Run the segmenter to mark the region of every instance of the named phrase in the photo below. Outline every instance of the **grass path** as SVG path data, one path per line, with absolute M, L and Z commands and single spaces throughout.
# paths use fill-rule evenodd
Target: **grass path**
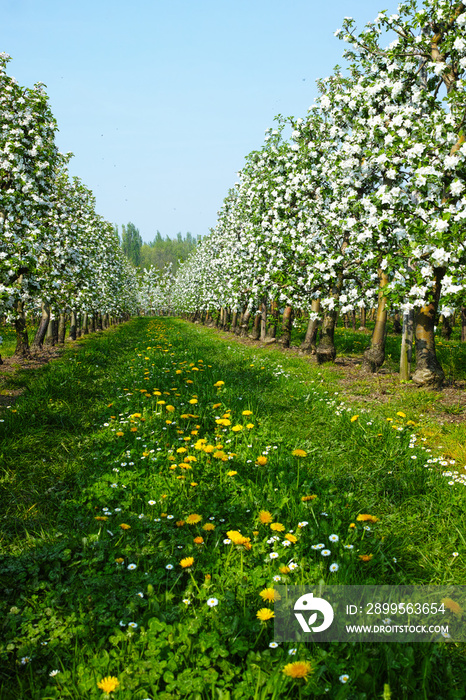
M 82 342 L 53 363 L 26 377 L 27 389 L 12 409 L 2 412 L 0 427 L 1 586 L 0 699 L 98 698 L 106 695 L 97 683 L 108 676 L 119 680 L 111 697 L 142 700 L 315 697 L 358 700 L 380 697 L 388 685 L 394 698 L 464 698 L 465 676 L 464 648 L 455 644 L 300 644 L 294 654 L 290 644 L 273 645 L 273 621 L 256 617 L 259 610 L 273 611 L 273 583 L 391 584 L 464 583 L 465 575 L 466 493 L 459 468 L 434 442 L 415 411 L 392 404 L 370 410 L 345 403 L 333 372 L 271 349 L 248 347 L 181 320 L 142 318 Z M 282 671 L 299 660 L 310 669 L 307 682 Z M 315 544 L 324 542 L 331 554 L 324 558 Z M 369 514 L 373 520 L 359 521 L 360 514 Z

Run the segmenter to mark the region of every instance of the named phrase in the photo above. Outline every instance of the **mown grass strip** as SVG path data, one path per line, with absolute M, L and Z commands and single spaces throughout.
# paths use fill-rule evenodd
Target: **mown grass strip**
M 336 392 L 334 376 L 302 360 L 220 339 L 214 332 L 173 319 L 137 319 L 97 338 L 92 338 L 28 379 L 28 389 L 0 425 L 2 445 L 2 553 L 1 566 L 3 635 L 0 677 L 1 698 L 96 698 L 102 695 L 96 683 L 108 675 L 118 679 L 115 698 L 262 698 L 303 697 L 363 698 L 380 696 L 387 682 L 395 697 L 463 698 L 464 668 L 463 650 L 459 645 L 342 644 L 300 645 L 292 655 L 286 645 L 271 647 L 272 623 L 257 619 L 259 609 L 274 607 L 266 591 L 277 582 L 308 584 L 323 581 L 340 584 L 463 583 L 464 577 L 465 486 L 441 474 L 456 468 L 433 460 L 408 413 L 388 421 L 381 415 L 347 405 Z M 314 670 L 307 683 L 282 674 L 289 660 L 307 661 Z M 318 543 L 324 543 L 332 555 L 323 558 Z M 364 513 L 373 519 L 357 520 Z

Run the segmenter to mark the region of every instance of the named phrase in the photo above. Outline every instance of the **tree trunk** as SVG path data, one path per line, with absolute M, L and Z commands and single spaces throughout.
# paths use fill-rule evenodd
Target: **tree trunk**
M 254 317 L 253 328 L 251 334 L 248 336 L 253 340 L 258 340 L 260 336 L 260 334 L 261 314 L 256 313 Z
M 239 335 L 243 337 L 247 337 L 248 333 L 249 324 L 251 315 L 251 311 L 247 308 L 243 313 L 240 326 L 240 331 Z
M 412 356 L 412 352 L 414 328 L 414 311 L 412 310 L 403 314 L 402 338 L 401 343 L 400 366 L 400 379 L 407 381 L 410 379 L 410 367 Z
M 388 283 L 388 276 L 379 268 L 379 284 L 378 303 L 376 320 L 370 346 L 365 351 L 363 357 L 362 367 L 364 371 L 376 372 L 383 364 L 385 357 L 385 345 L 387 313 L 386 308 L 386 300 L 382 290 Z
M 400 314 L 397 310 L 394 315 L 393 326 L 393 332 L 396 334 L 401 334 L 402 332 L 402 326 L 400 322 Z
M 49 322 L 47 328 L 45 339 L 45 345 L 48 346 L 53 346 L 54 344 L 53 331 L 53 322 L 51 318 L 50 317 Z
M 343 271 L 340 271 L 332 292 L 332 296 L 334 301 L 334 307 L 325 313 L 321 331 L 320 343 L 316 349 L 316 357 L 319 364 L 327 362 L 334 362 L 336 355 L 336 351 L 334 343 L 334 335 L 338 311 L 338 305 L 339 299 L 343 285 Z M 343 244 L 343 251 L 346 246 L 346 244 Z
M 446 272 L 446 268 L 434 268 L 434 276 L 433 299 L 430 303 L 420 309 L 417 315 L 415 330 L 416 370 L 413 376 L 413 381 L 416 385 L 428 388 L 438 389 L 442 387 L 445 377 L 443 370 L 436 356 L 434 327 L 435 325 L 438 303 L 440 296 L 442 280 Z
M 237 310 L 235 310 L 232 315 L 232 319 L 230 329 L 229 329 L 231 333 L 235 333 L 236 331 L 238 320 L 238 314 Z
M 261 304 L 260 327 L 260 340 L 265 341 L 267 333 L 267 299 L 265 296 Z
M 278 342 L 285 348 L 290 348 L 292 326 L 293 318 L 293 308 L 291 305 L 287 305 L 284 310 L 282 320 L 282 334 Z
M 318 319 L 313 316 L 318 314 L 320 310 L 320 299 L 313 299 L 311 303 L 311 317 L 309 321 L 306 333 L 305 338 L 300 347 L 302 352 L 315 354 L 317 342 L 318 326 Z
M 334 338 L 335 326 L 337 315 L 337 311 L 334 309 L 326 313 L 325 313 L 322 325 L 319 344 L 316 349 L 316 354 L 317 362 L 320 364 L 327 362 L 334 362 L 336 355 L 336 351 L 334 343 Z
M 14 322 L 16 334 L 16 346 L 14 355 L 24 357 L 29 354 L 29 342 L 26 321 L 26 317 L 24 311 L 24 302 L 18 301 L 16 305 L 17 316 Z
M 365 328 L 366 326 L 366 311 L 365 307 L 360 307 L 360 326 L 359 330 L 361 330 Z
M 58 344 L 63 345 L 64 345 L 65 341 L 66 327 L 66 314 L 64 313 L 60 313 L 59 317 L 58 338 Z
M 70 317 L 70 321 L 69 338 L 74 341 L 75 341 L 77 337 L 76 318 L 76 314 L 74 310 L 72 310 L 71 313 Z
M 42 303 L 41 307 L 42 311 L 41 319 L 37 330 L 35 335 L 34 340 L 32 345 L 34 349 L 38 349 L 42 347 L 47 330 L 50 318 L 50 308 L 48 304 Z

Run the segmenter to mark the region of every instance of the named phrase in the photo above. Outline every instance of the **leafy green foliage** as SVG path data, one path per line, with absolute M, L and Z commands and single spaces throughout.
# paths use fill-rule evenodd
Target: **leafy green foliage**
M 185 236 L 178 232 L 176 239 L 164 238 L 158 230 L 152 242 L 141 245 L 140 268 L 149 268 L 152 266 L 159 270 L 163 270 L 166 265 L 172 263 L 173 273 L 178 267 L 179 261 L 185 261 L 193 251 L 200 239 L 188 232 Z

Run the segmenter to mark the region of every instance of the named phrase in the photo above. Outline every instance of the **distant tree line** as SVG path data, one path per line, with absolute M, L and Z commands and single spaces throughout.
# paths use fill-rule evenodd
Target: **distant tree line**
M 179 261 L 185 261 L 202 238 L 194 236 L 188 231 L 184 237 L 180 231 L 175 239 L 164 238 L 158 230 L 152 242 L 143 243 L 140 233 L 134 224 L 130 222 L 121 226 L 121 247 L 128 260 L 138 269 L 148 269 L 152 266 L 161 271 L 171 262 L 173 273 L 177 269 Z

